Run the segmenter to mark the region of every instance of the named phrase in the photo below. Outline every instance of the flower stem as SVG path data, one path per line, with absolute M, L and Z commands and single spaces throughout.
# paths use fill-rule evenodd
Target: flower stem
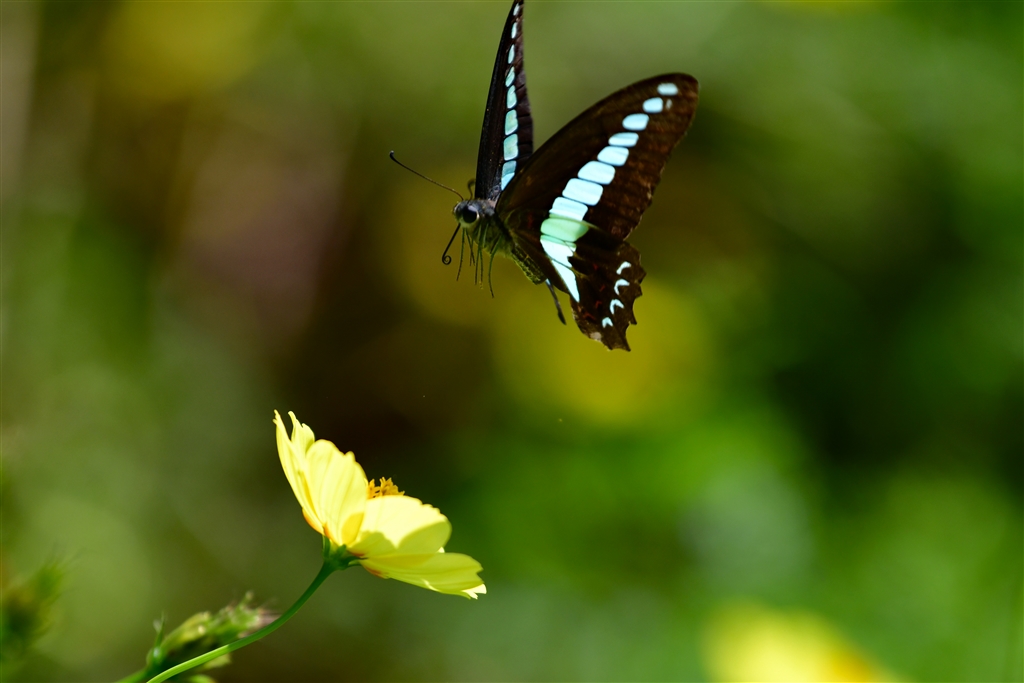
M 304 604 L 327 578 L 332 573 L 340 567 L 335 563 L 325 561 L 319 572 L 307 589 L 290 608 L 277 619 L 263 628 L 241 639 L 218 648 L 166 670 L 150 679 L 147 683 L 160 683 L 174 676 L 190 669 L 237 650 L 270 634 L 290 619 Z M 125 680 L 139 680 L 134 675 Z

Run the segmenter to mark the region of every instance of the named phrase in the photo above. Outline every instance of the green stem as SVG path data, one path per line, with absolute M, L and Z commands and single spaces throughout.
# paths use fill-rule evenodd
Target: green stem
M 190 669 L 237 650 L 270 634 L 290 619 L 304 604 L 327 578 L 332 573 L 339 568 L 338 564 L 329 561 L 325 561 L 319 572 L 307 589 L 289 609 L 273 622 L 265 627 L 241 639 L 218 648 L 166 670 L 150 679 L 147 683 L 160 683 L 174 676 Z M 126 682 L 140 680 L 135 678 L 136 673 L 123 680 Z
M 120 680 L 116 683 L 140 683 L 146 680 L 146 672 L 144 669 L 136 672 Z

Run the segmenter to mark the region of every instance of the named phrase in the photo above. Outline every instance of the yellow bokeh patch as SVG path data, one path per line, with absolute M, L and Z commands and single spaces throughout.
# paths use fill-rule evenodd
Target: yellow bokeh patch
M 571 312 L 564 296 L 562 301 L 568 324 L 559 325 L 551 299 L 544 287 L 527 284 L 498 299 L 501 312 L 494 324 L 494 348 L 500 374 L 509 390 L 527 406 L 560 415 L 569 414 L 602 423 L 623 425 L 663 416 L 664 411 L 684 411 L 703 391 L 713 360 L 705 320 L 695 304 L 678 291 L 655 285 L 650 277 L 643 283 L 644 294 L 634 308 L 639 324 L 628 331 L 632 352 L 612 351 L 582 335 L 571 318 Z
M 706 670 L 712 681 L 774 681 L 795 683 L 824 681 L 865 683 L 899 680 L 872 660 L 822 617 L 806 611 L 781 611 L 754 603 L 736 603 L 723 606 L 713 614 L 705 633 L 703 652 Z
M 246 2 L 145 2 L 138 0 L 122 4 L 112 22 L 105 39 L 107 70 L 114 85 L 125 94 L 142 100 L 167 101 L 193 96 L 227 85 L 244 75 L 256 62 L 260 46 L 259 33 L 272 6 L 268 3 Z

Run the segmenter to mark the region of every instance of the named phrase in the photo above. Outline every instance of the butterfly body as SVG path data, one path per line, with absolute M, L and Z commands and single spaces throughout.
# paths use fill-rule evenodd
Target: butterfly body
M 531 113 L 527 95 L 522 46 L 522 0 L 515 0 L 508 16 L 495 63 L 485 111 L 473 198 L 461 202 L 452 210 L 479 266 L 484 252 L 511 257 L 534 284 L 547 283 L 569 295 L 575 321 L 583 334 L 612 348 L 629 349 L 625 334 L 629 324 L 637 324 L 632 308 L 646 274 L 640 263 L 640 253 L 626 241 L 649 205 L 669 155 L 690 126 L 697 103 L 698 82 L 686 74 L 667 74 L 641 81 L 616 92 L 582 113 L 534 152 Z
M 535 285 L 549 280 L 550 275 L 545 273 L 542 262 L 538 262 L 523 251 L 512 237 L 512 231 L 503 223 L 496 210 L 494 201 L 483 199 L 462 200 L 452 211 L 459 222 L 466 240 L 470 246 L 470 254 L 480 256 L 481 251 L 485 251 L 492 255 L 502 255 L 512 259 Z

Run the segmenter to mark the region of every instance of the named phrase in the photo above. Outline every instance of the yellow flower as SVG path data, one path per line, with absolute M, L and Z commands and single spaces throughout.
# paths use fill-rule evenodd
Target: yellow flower
M 376 576 L 394 579 L 440 592 L 475 598 L 487 590 L 478 575 L 482 565 L 467 555 L 443 552 L 451 533 L 451 523 L 437 509 L 403 493 L 388 479 L 382 479 L 380 485 L 367 478 L 351 452 L 342 454 L 329 440 L 315 440 L 312 430 L 289 412 L 294 427 L 289 439 L 280 415 L 275 411 L 278 450 L 283 468 L 308 523 L 330 542 L 332 555 L 356 562 Z

